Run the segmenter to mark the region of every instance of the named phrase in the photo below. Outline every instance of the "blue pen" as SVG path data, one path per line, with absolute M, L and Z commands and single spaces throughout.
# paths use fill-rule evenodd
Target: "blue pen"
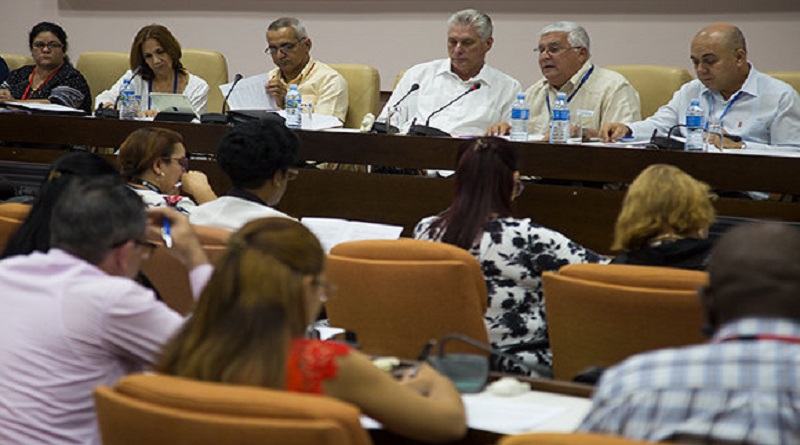
M 171 249 L 173 242 L 171 232 L 171 224 L 168 219 L 164 218 L 162 221 L 162 225 L 161 236 L 163 240 L 166 247 Z

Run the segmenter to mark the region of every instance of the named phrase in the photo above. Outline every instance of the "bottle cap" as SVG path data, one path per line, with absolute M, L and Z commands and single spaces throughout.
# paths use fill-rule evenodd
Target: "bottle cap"
M 558 92 L 557 95 L 557 99 L 560 100 L 565 100 L 566 98 L 566 93 L 564 92 Z

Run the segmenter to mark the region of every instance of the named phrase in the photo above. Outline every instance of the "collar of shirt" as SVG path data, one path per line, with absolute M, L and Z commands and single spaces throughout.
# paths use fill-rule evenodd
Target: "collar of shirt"
M 278 68 L 276 77 L 285 85 L 295 84 L 300 85 L 304 80 L 310 76 L 311 72 L 316 66 L 316 61 L 310 57 L 308 62 L 297 77 L 288 81 L 285 80 L 282 72 Z
M 740 93 L 755 97 L 759 96 L 758 92 L 757 71 L 753 65 L 749 63 L 750 67 L 750 71 L 745 81 L 739 91 L 736 92 L 729 97 L 728 101 L 725 101 L 719 91 L 715 91 L 708 88 L 703 84 L 701 82 L 700 96 L 704 98 L 712 97 L 715 102 L 726 103 L 729 101 L 734 99 Z
M 587 60 L 581 68 L 560 88 L 562 89 L 557 89 L 548 83 L 546 78 L 542 80 L 547 84 L 548 91 L 553 93 L 554 96 L 558 92 L 565 92 L 568 96 L 572 94 L 588 71 L 593 66 L 591 62 Z M 589 79 L 585 80 L 588 81 Z
M 746 318 L 732 321 L 722 326 L 714 336 L 712 342 L 719 342 L 728 339 L 734 339 L 737 337 L 745 337 L 761 335 L 768 335 L 792 337 L 796 337 L 800 338 L 800 321 L 784 318 Z
M 485 62 L 477 75 L 465 81 L 461 79 L 458 75 L 451 70 L 451 66 L 450 59 L 448 58 L 442 60 L 442 62 L 435 72 L 436 76 L 444 75 L 452 77 L 462 82 L 467 87 L 475 82 L 480 82 L 484 86 L 491 87 L 490 77 L 487 72 L 487 63 Z

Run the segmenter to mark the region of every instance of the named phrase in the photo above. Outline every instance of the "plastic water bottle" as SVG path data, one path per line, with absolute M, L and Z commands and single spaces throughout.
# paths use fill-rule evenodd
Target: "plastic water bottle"
M 301 110 L 302 99 L 296 84 L 291 84 L 286 96 L 286 104 L 285 108 L 286 112 L 286 126 L 293 129 L 302 129 L 302 108 Z
M 566 97 L 566 93 L 558 92 L 556 100 L 552 107 L 552 116 L 550 133 L 549 138 L 549 142 L 553 144 L 565 144 L 570 136 L 570 112 Z
M 120 119 L 134 119 L 136 116 L 135 95 L 135 91 L 131 83 L 130 79 L 123 79 L 123 86 L 120 92 L 118 107 Z
M 704 112 L 700 105 L 700 101 L 696 99 L 691 101 L 691 103 L 686 113 L 686 121 L 687 133 L 685 145 L 685 149 L 688 151 L 704 151 L 704 142 L 703 138 L 704 124 Z
M 528 142 L 528 125 L 530 113 L 530 109 L 526 99 L 525 93 L 520 92 L 512 106 L 511 117 L 511 129 L 510 140 Z

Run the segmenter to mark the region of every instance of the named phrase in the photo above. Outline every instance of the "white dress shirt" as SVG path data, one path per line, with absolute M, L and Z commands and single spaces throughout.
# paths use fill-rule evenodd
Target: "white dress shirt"
M 211 201 L 200 205 L 193 209 L 190 215 L 190 221 L 192 224 L 216 227 L 232 231 L 236 231 L 248 222 L 255 219 L 267 217 L 281 217 L 293 219 L 289 216 L 268 206 L 234 196 L 223 196 Z
M 186 86 L 182 94 L 186 96 L 196 114 L 200 115 L 208 112 L 207 107 L 209 87 L 206 81 L 198 76 L 189 73 L 189 78 Z M 131 79 L 132 75 L 132 71 L 128 70 L 111 88 L 99 94 L 95 100 L 95 107 L 97 107 L 102 103 L 115 103 L 123 86 L 124 79 Z M 141 106 L 141 110 L 148 110 L 152 108 L 149 99 L 150 87 L 149 89 L 149 82 L 144 80 L 141 76 L 137 75 L 131 82 L 134 88 L 135 94 L 140 95 L 142 99 Z
M 721 121 L 723 129 L 729 134 L 741 136 L 747 148 L 767 148 L 771 146 L 800 147 L 800 96 L 791 86 L 758 71 L 751 65 L 750 73 L 740 90 L 725 101 L 719 92 L 710 90 L 696 79 L 682 86 L 674 95 L 671 101 L 662 107 L 652 116 L 640 122 L 626 123 L 636 140 L 648 140 L 656 129 L 664 136 L 672 126 L 685 123 L 687 109 L 693 99 L 699 99 L 707 120 L 710 115 L 716 121 Z M 679 133 L 676 129 L 675 134 L 685 134 L 682 126 Z
M 441 59 L 413 66 L 406 71 L 397 85 L 378 119 L 385 122 L 388 107 L 394 104 L 408 92 L 416 82 L 420 88 L 408 96 L 400 105 L 392 124 L 406 132 L 415 119 L 417 125 L 424 125 L 431 114 L 468 90 L 476 82 L 482 84 L 480 88 L 471 92 L 432 117 L 428 125 L 455 135 L 482 135 L 492 124 L 510 119 L 512 104 L 521 88 L 520 82 L 506 74 L 486 64 L 476 76 L 465 81 L 451 71 L 450 59 Z

